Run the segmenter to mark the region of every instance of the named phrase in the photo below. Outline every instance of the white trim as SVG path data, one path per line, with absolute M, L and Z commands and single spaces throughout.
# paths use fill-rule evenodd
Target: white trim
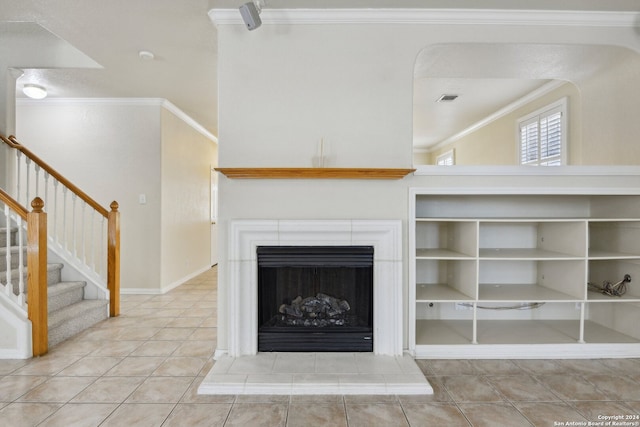
M 264 8 L 261 13 L 262 25 L 323 24 L 450 24 L 505 25 L 577 26 L 608 27 L 623 27 L 632 28 L 636 26 L 637 12 L 544 10 L 507 10 L 489 9 L 485 10 L 469 9 L 428 9 L 424 8 L 390 9 L 276 9 Z M 215 25 L 244 25 L 239 12 L 235 9 L 211 9 L 208 14 Z
M 570 82 L 561 80 L 553 80 L 515 101 L 509 104 L 486 117 L 448 138 L 436 144 L 429 147 L 416 147 L 413 151 L 429 153 L 456 141 L 501 118 L 513 112 L 522 107 Z
M 634 343 L 570 343 L 566 344 L 512 344 L 498 345 L 494 344 L 430 345 L 416 345 L 415 359 L 542 359 L 586 359 L 609 358 L 623 358 L 636 357 L 640 352 L 640 344 Z
M 166 109 L 175 115 L 195 130 L 213 142 L 218 143 L 218 138 L 183 111 L 168 100 L 163 98 L 49 98 L 42 100 L 35 100 L 23 98 L 18 98 L 15 104 L 19 106 L 64 105 L 108 105 L 131 106 L 157 106 Z
M 159 289 L 139 288 L 138 288 L 121 288 L 120 290 L 120 294 L 123 295 L 160 295 L 164 293 Z
M 218 143 L 218 138 L 206 129 L 183 111 L 177 107 L 168 100 L 164 99 L 161 106 L 171 112 L 195 130 L 213 142 Z
M 402 354 L 403 307 L 402 280 L 402 222 L 398 220 L 232 220 L 229 224 L 227 295 L 228 318 L 227 335 L 229 339 L 228 350 L 230 357 L 237 357 L 257 354 L 257 322 L 257 262 L 256 247 L 261 246 L 339 245 L 359 245 L 374 246 L 374 344 L 373 353 L 377 355 L 388 355 L 397 356 Z
M 488 166 L 482 165 L 456 166 L 453 168 L 449 168 L 433 165 L 417 165 L 414 174 L 416 176 L 619 176 L 640 177 L 640 166 L 565 166 L 547 167 L 525 166 L 502 166 L 498 165 Z
M 184 284 L 189 280 L 211 269 L 211 266 L 206 266 L 175 281 L 161 288 L 161 293 L 164 294 Z
M 0 348 L 0 360 L 5 359 L 24 359 L 31 358 L 33 354 L 32 347 L 32 326 L 31 322 L 28 318 L 26 310 L 22 307 L 18 306 L 14 301 L 10 299 L 2 292 L 0 295 L 0 317 L 10 328 L 15 334 L 15 340 L 10 343 L 6 343 L 7 347 Z
M 529 187 L 493 187 L 467 187 L 453 188 L 449 187 L 427 188 L 420 188 L 410 189 L 411 194 L 428 195 L 640 195 L 640 187 L 601 187 L 597 188 L 593 187 Z

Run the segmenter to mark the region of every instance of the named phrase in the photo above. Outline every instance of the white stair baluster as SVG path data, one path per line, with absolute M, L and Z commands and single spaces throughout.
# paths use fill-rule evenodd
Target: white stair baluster
M 39 196 L 40 196 L 39 190 L 40 172 L 41 169 L 39 165 L 37 164 L 36 163 L 34 167 L 35 171 L 35 192 L 34 197 Z
M 11 227 L 9 206 L 5 205 L 4 209 L 5 219 L 5 228 L 7 229 L 6 254 L 5 258 L 7 267 L 6 272 L 6 280 L 5 291 L 6 295 L 11 296 L 12 292 L 11 267 L 11 255 L 10 248 L 11 244 L 10 239 L 10 229 Z
M 53 238 L 55 242 L 59 244 L 58 225 L 58 184 L 59 184 L 58 180 L 54 178 L 53 183 L 54 200 L 53 215 L 52 222 L 53 220 Z
M 77 252 L 76 229 L 76 204 L 77 196 L 74 192 L 72 195 L 72 225 L 71 223 L 72 231 L 72 236 L 73 254 L 77 259 Z
M 27 157 L 25 159 L 26 168 L 25 177 L 26 180 L 25 185 L 25 199 L 23 203 L 24 205 L 28 205 L 29 201 L 30 189 L 30 171 L 31 159 Z
M 19 203 L 20 201 L 21 179 L 21 161 L 22 153 L 19 151 L 17 151 L 16 160 L 17 165 L 16 167 L 17 171 L 16 176 L 16 199 Z
M 85 229 L 86 225 L 85 221 L 86 209 L 86 203 L 83 202 L 82 204 L 81 217 L 82 215 L 81 222 L 81 248 L 82 256 L 81 258 L 84 264 L 87 265 L 86 248 Z
M 68 250 L 68 243 L 66 225 L 66 221 L 67 217 L 66 213 L 67 209 L 67 194 L 68 190 L 66 186 L 63 186 L 63 200 L 62 221 L 63 221 L 62 228 L 62 239 L 64 248 Z
M 107 232 L 106 229 L 106 221 L 104 217 L 101 217 L 100 238 L 99 252 L 99 256 L 101 261 L 100 266 L 100 273 L 101 277 L 106 277 L 106 271 L 107 269 L 105 264 L 106 256 L 106 249 L 105 236 Z
M 47 211 L 48 203 L 49 203 L 48 196 L 49 176 L 50 176 L 48 172 L 45 171 L 44 174 L 44 198 L 45 208 Z
M 95 226 L 95 209 L 92 209 L 91 213 L 90 230 L 90 234 L 89 241 L 90 239 L 91 257 L 91 267 L 93 271 L 96 271 L 95 254 L 94 230 Z
M 23 228 L 22 219 L 20 216 L 16 216 L 16 220 L 18 231 L 17 230 L 18 246 L 19 251 L 18 254 L 18 290 L 17 301 L 22 307 L 26 307 L 26 298 L 24 278 L 24 259 L 23 250 L 24 246 L 23 237 Z

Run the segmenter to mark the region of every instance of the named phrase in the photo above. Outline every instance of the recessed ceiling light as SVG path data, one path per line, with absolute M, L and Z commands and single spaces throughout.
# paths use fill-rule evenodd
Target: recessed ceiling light
M 155 57 L 153 53 L 149 51 L 144 50 L 140 50 L 142 51 L 139 51 L 139 58 L 144 61 L 149 61 L 154 59 Z
M 47 89 L 42 86 L 35 84 L 24 84 L 23 89 L 23 93 L 28 97 L 34 99 L 44 99 L 47 95 Z
M 459 95 L 453 94 L 444 94 L 435 102 L 449 102 L 453 101 L 458 98 Z

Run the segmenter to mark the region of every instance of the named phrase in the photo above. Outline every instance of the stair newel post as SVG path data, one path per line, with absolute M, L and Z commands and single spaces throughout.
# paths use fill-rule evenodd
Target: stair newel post
M 32 346 L 33 356 L 40 356 L 48 353 L 48 325 L 47 302 L 47 214 L 43 211 L 44 203 L 41 198 L 37 197 L 31 202 L 32 211 L 27 214 L 27 256 L 28 316 L 32 324 Z
M 108 242 L 107 265 L 107 283 L 110 295 L 110 316 L 115 317 L 119 315 L 120 311 L 120 214 L 118 211 L 119 204 L 115 201 L 110 204 L 111 210 L 108 214 L 108 226 L 107 234 Z

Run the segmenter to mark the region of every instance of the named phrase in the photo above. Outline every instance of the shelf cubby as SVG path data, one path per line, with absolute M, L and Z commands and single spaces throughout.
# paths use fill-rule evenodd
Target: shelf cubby
M 526 301 L 583 300 L 585 296 L 585 278 L 586 269 L 584 260 L 553 261 L 528 260 L 530 261 L 481 260 L 479 267 L 479 290 L 478 299 L 483 300 L 497 300 Z
M 506 344 L 528 345 L 537 344 L 573 344 L 579 342 L 580 324 L 579 319 L 575 320 L 539 320 L 478 320 L 477 339 L 478 344 L 495 344 L 493 345 Z
M 589 259 L 640 259 L 640 248 L 638 244 L 640 240 L 640 222 L 627 220 L 609 221 L 595 221 L 593 220 L 589 222 Z
M 477 298 L 477 262 L 474 260 L 440 260 L 431 259 L 427 260 L 418 260 L 416 268 L 416 298 L 419 300 L 467 300 Z
M 614 302 L 610 301 L 608 302 L 602 301 L 600 302 L 590 302 L 586 304 L 584 331 L 584 340 L 588 343 L 640 343 L 640 328 L 637 327 L 640 322 L 640 302 L 626 302 L 622 301 Z
M 505 259 L 567 259 L 584 257 L 586 253 L 585 239 L 586 235 L 586 226 L 584 221 L 566 220 L 557 222 L 549 221 L 496 220 L 492 221 L 485 220 L 479 223 L 479 254 L 481 258 Z
M 418 219 L 416 223 L 416 256 L 419 258 L 439 258 L 443 259 L 472 258 L 477 255 L 477 222 L 473 221 L 427 220 L 422 220 Z
M 640 301 L 640 259 L 604 259 L 602 260 L 590 260 L 588 264 L 588 282 L 602 288 L 604 281 L 614 284 L 624 279 L 627 274 L 631 276 L 631 282 L 626 284 L 626 292 L 621 296 L 611 296 L 590 289 L 587 296 L 588 300 L 595 300 L 610 301 L 635 299 Z

